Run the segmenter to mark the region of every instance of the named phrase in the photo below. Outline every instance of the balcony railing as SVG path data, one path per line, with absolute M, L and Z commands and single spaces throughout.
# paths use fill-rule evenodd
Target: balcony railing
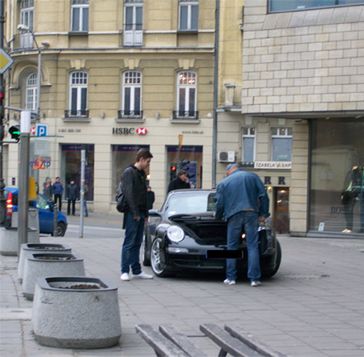
M 133 47 L 134 46 L 142 46 L 143 44 L 143 31 L 141 30 L 124 30 L 123 43 L 124 46 L 129 46 Z
M 139 110 L 119 110 L 118 113 L 118 119 L 139 119 L 143 118 L 143 111 Z
M 70 109 L 72 110 L 65 110 L 65 118 L 89 118 L 89 110 L 85 109 L 81 110 L 76 110 Z
M 184 111 L 178 110 L 180 111 L 173 111 L 173 119 L 185 119 L 189 120 L 194 119 L 198 119 L 198 111 Z

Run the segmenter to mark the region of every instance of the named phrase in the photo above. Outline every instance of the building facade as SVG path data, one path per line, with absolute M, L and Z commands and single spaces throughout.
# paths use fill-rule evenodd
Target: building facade
M 245 0 L 241 20 L 242 52 L 242 85 L 240 114 L 229 101 L 220 105 L 218 151 L 232 152 L 247 170 L 253 170 L 264 180 L 271 197 L 274 223 L 278 232 L 300 235 L 357 235 L 362 237 L 364 232 L 364 128 L 364 1 L 354 0 L 340 1 L 319 1 Z
M 60 176 L 64 183 L 74 180 L 80 185 L 80 172 L 81 150 L 86 150 L 86 181 L 88 188 L 86 198 L 97 212 L 113 210 L 115 191 L 122 171 L 134 160 L 136 151 L 141 147 L 149 148 L 154 156 L 149 175 L 149 182 L 156 194 L 156 207 L 163 202 L 169 181 L 182 168 L 188 170 L 191 182 L 196 187 L 211 187 L 213 86 L 214 20 L 215 0 L 107 0 L 103 1 L 65 0 L 55 2 L 44 0 L 11 0 L 6 3 L 7 22 L 6 31 L 14 64 L 8 78 L 7 107 L 34 111 L 35 131 L 46 130 L 47 136 L 32 138 L 31 169 L 40 186 L 46 177 Z M 6 184 L 16 184 L 18 166 L 16 145 L 7 145 L 4 156 L 8 163 L 5 168 Z M 19 111 L 8 110 L 8 126 L 19 123 Z

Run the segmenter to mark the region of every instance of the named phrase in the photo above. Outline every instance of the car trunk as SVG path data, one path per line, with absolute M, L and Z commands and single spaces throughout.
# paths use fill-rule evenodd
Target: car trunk
M 188 234 L 195 239 L 198 244 L 203 245 L 226 245 L 227 237 L 227 227 L 226 222 L 219 220 L 215 219 L 211 214 L 196 214 L 194 215 L 176 215 L 168 218 L 174 222 L 179 224 L 185 231 Z

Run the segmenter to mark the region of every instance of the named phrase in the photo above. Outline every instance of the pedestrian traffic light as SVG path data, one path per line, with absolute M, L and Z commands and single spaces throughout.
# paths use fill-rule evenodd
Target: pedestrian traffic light
M 19 142 L 20 138 L 20 134 L 21 134 L 20 130 L 20 126 L 18 125 L 13 125 L 15 126 L 11 126 L 8 131 L 11 136 L 12 139 L 16 140 L 16 142 Z

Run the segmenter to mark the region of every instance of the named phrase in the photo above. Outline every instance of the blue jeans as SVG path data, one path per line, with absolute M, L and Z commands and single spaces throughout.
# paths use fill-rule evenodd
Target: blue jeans
M 248 255 L 248 278 L 251 280 L 258 280 L 261 278 L 260 259 L 258 241 L 258 213 L 252 212 L 242 211 L 229 218 L 227 230 L 227 244 L 229 250 L 238 250 L 243 228 L 246 235 Z M 237 274 L 237 267 L 236 269 L 237 259 L 227 259 L 226 270 L 226 278 L 232 280 L 236 280 Z
M 121 255 L 121 273 L 129 273 L 130 266 L 133 274 L 139 274 L 141 271 L 141 266 L 139 260 L 140 248 L 143 240 L 144 228 L 144 220 L 145 216 L 142 214 L 139 221 L 134 220 L 133 215 L 130 211 L 125 214 L 125 237 L 122 248 Z

